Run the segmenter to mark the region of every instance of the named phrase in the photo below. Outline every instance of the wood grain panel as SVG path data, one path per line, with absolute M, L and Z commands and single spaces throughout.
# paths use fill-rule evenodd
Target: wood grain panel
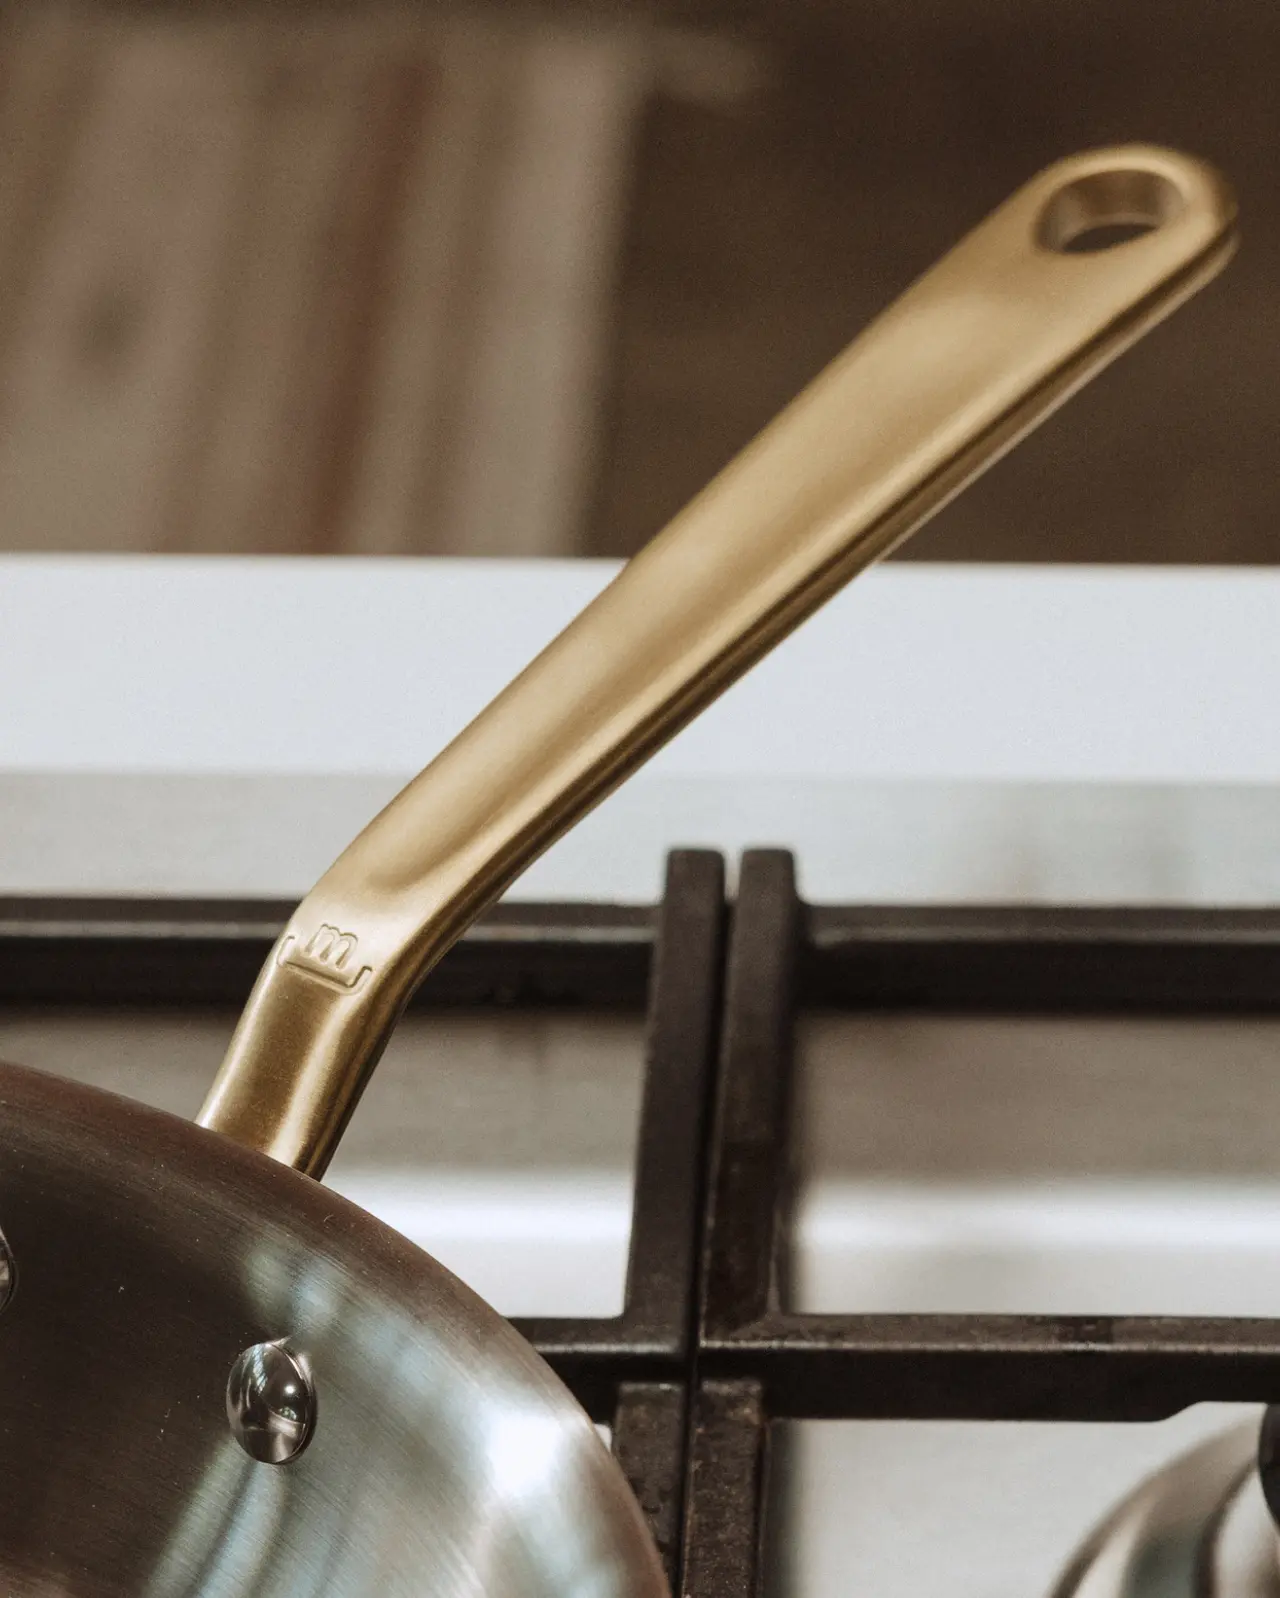
M 61 181 L 51 186 L 48 217 L 37 239 L 16 324 L 8 341 L 0 422 L 0 525 L 10 546 L 147 549 L 160 544 L 171 481 L 198 394 L 222 245 L 250 130 L 246 119 L 224 115 L 223 81 L 236 65 L 226 31 L 216 26 L 139 31 L 103 24 L 93 29 L 87 99 Z
M 406 12 L 280 14 L 253 8 L 226 14 L 69 11 L 0 23 L 0 454 L 0 547 L 246 552 L 563 553 L 578 547 L 580 516 L 594 456 L 603 341 L 630 138 L 647 58 L 628 31 L 417 18 Z

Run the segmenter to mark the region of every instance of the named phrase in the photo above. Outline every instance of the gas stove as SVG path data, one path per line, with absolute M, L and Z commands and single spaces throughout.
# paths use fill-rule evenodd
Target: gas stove
M 609 1433 L 680 1592 L 699 1598 L 764 1591 L 801 1598 L 859 1589 L 894 1598 L 944 1589 L 968 1598 L 1108 1598 L 1128 1593 L 1259 1598 L 1279 1592 L 1274 1535 L 1254 1466 L 1262 1407 L 1280 1389 L 1280 1197 L 1270 1131 L 1280 1107 L 1280 913 L 1265 909 L 804 905 L 788 853 L 748 851 L 727 894 L 725 860 L 710 850 L 671 854 L 660 905 L 507 904 L 488 915 L 427 981 L 334 1166 L 333 1183 L 429 1248 L 511 1315 Z M 265 901 L 69 900 L 32 895 L 0 904 L 0 1051 L 190 1112 L 287 905 Z

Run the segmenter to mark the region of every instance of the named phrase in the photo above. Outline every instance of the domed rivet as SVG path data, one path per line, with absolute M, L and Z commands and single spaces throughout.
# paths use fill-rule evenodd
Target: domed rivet
M 235 1360 L 227 1382 L 226 1409 L 231 1431 L 246 1452 L 258 1462 L 282 1465 L 298 1457 L 311 1439 L 316 1423 L 316 1396 L 312 1378 L 302 1361 L 281 1342 L 264 1342 L 247 1347 Z

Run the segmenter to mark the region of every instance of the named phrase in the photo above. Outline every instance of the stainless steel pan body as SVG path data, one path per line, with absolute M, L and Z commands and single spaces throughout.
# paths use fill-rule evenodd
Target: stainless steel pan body
M 904 295 L 768 429 L 364 832 L 302 902 L 264 968 L 197 1126 L 12 1066 L 0 1069 L 0 1223 L 14 1268 L 0 1251 L 0 1336 L 0 1590 L 14 1598 L 122 1594 L 145 1598 L 331 1595 L 421 1598 L 663 1598 L 663 1573 L 622 1475 L 573 1399 L 503 1320 L 434 1261 L 317 1183 L 406 998 L 427 969 L 527 863 L 854 574 L 892 548 L 1069 395 L 1218 271 L 1233 249 L 1234 202 L 1211 169 L 1170 152 L 1138 146 L 1076 157 L 1037 176 Z M 1143 236 L 1094 252 L 1073 249 L 1082 232 L 1136 222 Z M 873 691 L 874 684 L 828 684 L 831 695 Z
M 520 1336 L 443 1267 L 380 1222 L 312 1180 L 165 1113 L 27 1070 L 0 1065 L 0 1201 L 18 1278 L 0 1338 L 0 1589 L 8 1598 L 117 1593 L 158 1598 L 251 1593 L 266 1598 L 454 1593 L 651 1594 L 663 1590 L 662 1571 L 642 1520 L 588 1419 Z M 313 1438 L 300 1456 L 280 1468 L 254 1460 L 233 1436 L 226 1413 L 226 1377 L 242 1350 L 285 1337 L 307 1360 L 318 1404 Z
M 1259 1469 L 1259 1417 L 1232 1427 L 1176 1458 L 1144 1481 L 1092 1532 L 1055 1587 L 1052 1598 L 1277 1598 L 1280 1593 L 1280 1553 L 1275 1522 L 1265 1500 Z

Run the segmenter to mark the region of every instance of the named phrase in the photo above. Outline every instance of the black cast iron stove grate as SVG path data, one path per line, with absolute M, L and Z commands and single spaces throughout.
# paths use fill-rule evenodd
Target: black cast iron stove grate
M 1025 1014 L 1231 1015 L 1280 1013 L 1280 911 L 848 907 L 815 909 L 799 902 L 791 856 L 763 849 L 743 856 L 734 903 L 726 904 L 724 861 L 705 850 L 673 853 L 659 907 L 501 905 L 482 920 L 421 986 L 415 1007 L 588 1007 L 646 1014 L 646 1066 L 624 1312 L 613 1319 L 548 1318 L 516 1322 L 611 1435 L 679 1591 L 693 1598 L 746 1598 L 760 1590 L 765 1486 L 773 1421 L 822 1418 L 1157 1419 L 1201 1400 L 1266 1402 L 1280 1394 L 1280 1321 L 1217 1318 L 804 1314 L 782 1308 L 778 1285 L 785 1199 L 794 1024 L 802 1008 Z M 239 1006 L 292 906 L 270 903 L 24 899 L 0 901 L 0 1005 Z

